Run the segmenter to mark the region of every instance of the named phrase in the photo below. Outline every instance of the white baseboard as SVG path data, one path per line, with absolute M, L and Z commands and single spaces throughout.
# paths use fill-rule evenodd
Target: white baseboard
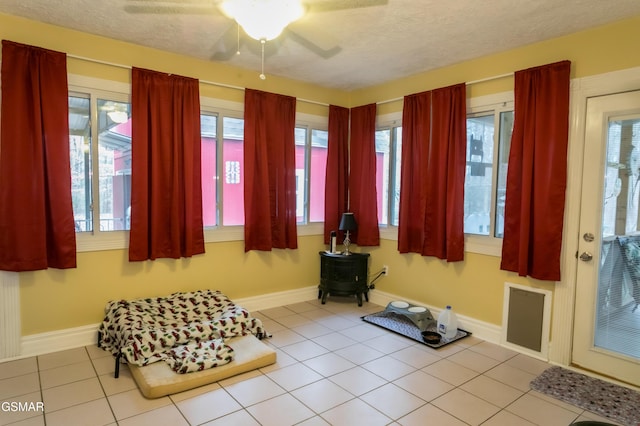
M 90 345 L 96 343 L 99 324 L 91 324 L 83 326 L 32 335 L 23 336 L 21 339 L 21 355 L 18 357 L 21 358 L 55 352 Z
M 293 290 L 279 292 L 244 298 L 234 298 L 233 301 L 251 312 L 268 309 L 285 305 L 299 303 L 311 300 L 317 298 L 318 292 L 318 286 L 310 286 Z
M 0 360 L 1 362 L 29 357 L 95 344 L 97 340 L 99 324 L 90 324 L 84 326 L 25 336 L 21 337 L 21 346 L 20 355 Z M 251 311 L 257 311 L 311 300 L 317 298 L 318 290 L 317 285 L 304 288 L 261 295 L 251 297 L 234 299 L 234 302 Z
M 0 359 L 1 362 L 60 351 L 95 344 L 97 340 L 97 335 L 99 324 L 91 324 L 84 326 L 25 336 L 21 337 L 21 352 L 19 356 L 7 359 Z M 234 302 L 251 311 L 256 311 L 318 299 L 318 286 L 311 286 L 298 289 L 242 298 L 234 299 Z M 501 327 L 458 314 L 459 326 L 480 339 L 500 345 L 501 335 Z M 433 316 L 437 318 L 440 308 L 425 305 L 421 302 L 407 299 L 377 290 L 369 291 L 369 301 L 384 307 L 391 301 L 404 300 L 412 304 L 425 306 L 431 311 Z

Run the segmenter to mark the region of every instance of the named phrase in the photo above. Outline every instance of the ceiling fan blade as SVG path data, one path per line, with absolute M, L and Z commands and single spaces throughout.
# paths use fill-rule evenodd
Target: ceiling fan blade
M 323 27 L 314 22 L 313 18 L 307 15 L 301 19 L 290 24 L 287 29 L 293 39 L 300 44 L 308 48 L 323 57 L 329 57 L 334 55 L 340 51 L 339 40 L 335 37 Z
M 388 0 L 325 0 L 321 1 L 307 2 L 305 5 L 309 13 L 317 13 L 360 8 L 379 6 L 383 6 L 388 4 Z
M 291 39 L 314 53 L 323 58 L 327 59 L 334 56 L 339 53 L 342 49 L 340 46 L 334 43 L 326 43 L 326 39 L 323 44 L 313 42 L 308 38 L 302 35 L 298 32 L 290 27 L 285 30 L 290 39 Z
M 123 9 L 128 13 L 141 14 L 205 14 L 216 13 L 219 11 L 215 3 L 210 0 L 189 0 L 181 1 L 147 0 L 128 0 Z
M 211 57 L 212 60 L 217 61 L 225 61 L 229 60 L 235 56 L 244 42 L 243 38 L 238 36 L 238 24 L 232 23 L 216 43 L 216 51 Z

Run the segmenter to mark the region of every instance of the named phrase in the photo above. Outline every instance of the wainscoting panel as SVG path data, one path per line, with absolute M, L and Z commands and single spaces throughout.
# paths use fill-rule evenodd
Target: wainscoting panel
M 19 274 L 16 272 L 0 271 L 0 359 L 16 357 L 20 355 L 21 341 L 21 324 L 20 301 Z

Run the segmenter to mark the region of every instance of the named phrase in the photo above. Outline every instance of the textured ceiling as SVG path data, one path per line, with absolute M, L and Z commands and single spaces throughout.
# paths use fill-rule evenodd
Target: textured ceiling
M 373 85 L 528 44 L 564 35 L 640 14 L 640 0 L 484 0 L 305 0 L 309 12 L 279 38 L 266 44 L 265 73 L 309 82 L 325 87 L 351 90 Z M 237 27 L 219 11 L 216 5 L 219 0 L 0 0 L 0 12 L 146 46 L 208 60 L 216 60 L 261 73 L 260 43 L 240 32 L 240 55 L 236 55 L 237 45 Z

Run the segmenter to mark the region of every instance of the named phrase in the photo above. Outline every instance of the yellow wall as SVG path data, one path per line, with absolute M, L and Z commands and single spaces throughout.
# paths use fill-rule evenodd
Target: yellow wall
M 256 72 L 232 67 L 225 64 L 202 60 L 161 51 L 127 43 L 12 16 L 0 14 L 0 38 L 64 52 L 71 56 L 93 59 L 113 64 L 133 66 L 182 75 L 212 82 L 239 87 L 245 87 L 288 95 L 324 103 L 332 103 L 343 106 L 348 106 L 348 94 L 341 91 L 323 88 L 308 83 L 270 76 L 265 81 L 258 78 Z M 68 73 L 77 74 L 129 83 L 131 72 L 127 69 L 68 58 Z M 200 95 L 239 102 L 244 100 L 244 91 L 202 84 Z M 298 111 L 311 114 L 328 115 L 326 107 L 299 102 Z
M 78 268 L 74 270 L 49 270 L 20 274 L 23 336 L 95 323 L 101 320 L 105 303 L 111 299 L 151 296 L 206 287 L 220 289 L 233 299 L 317 285 L 319 272 L 318 251 L 324 247 L 320 236 L 299 237 L 299 251 L 277 250 L 268 253 L 258 252 L 244 253 L 243 242 L 211 243 L 206 245 L 206 254 L 183 260 L 157 260 L 153 262 L 128 263 L 126 249 L 78 254 Z M 265 82 L 257 79 L 254 72 L 150 49 L 0 14 L 0 38 L 61 51 L 74 55 L 115 63 L 143 67 L 241 87 L 249 87 L 337 105 L 352 106 L 385 100 L 463 81 L 477 80 L 567 58 L 573 62 L 573 78 L 640 66 L 640 56 L 631 54 L 640 35 L 640 16 L 619 23 L 463 63 L 350 93 L 325 89 L 310 84 L 270 76 Z M 501 324 L 503 283 L 507 281 L 553 290 L 553 284 L 521 277 L 500 270 L 498 257 L 466 253 L 465 261 L 453 264 L 412 254 L 398 255 L 395 241 L 383 240 L 380 247 L 361 249 L 372 254 L 371 271 L 377 271 L 384 264 L 390 265 L 390 274 L 376 282 L 378 289 L 436 306 L 451 304 L 463 315 L 494 324 Z M 70 59 L 68 72 L 129 83 L 129 70 Z M 470 86 L 469 96 L 478 96 L 512 89 L 512 77 Z M 241 102 L 243 96 L 241 91 L 202 84 L 202 95 Z M 300 112 L 326 116 L 326 107 L 299 103 Z M 400 111 L 401 101 L 379 106 L 379 113 Z
M 398 254 L 396 241 L 382 240 L 380 247 L 360 249 L 371 254 L 373 272 L 379 271 L 384 263 L 389 267 L 389 275 L 376 281 L 376 289 L 385 292 L 402 296 L 408 299 L 421 301 L 432 306 L 441 307 L 452 305 L 455 311 L 468 317 L 494 324 L 501 324 L 504 285 L 505 281 L 553 291 L 554 283 L 519 277 L 513 273 L 500 270 L 500 261 L 499 257 L 469 253 L 465 253 L 465 260 L 461 262 L 448 263 L 433 257 L 424 257 L 417 254 Z
M 166 295 L 176 291 L 186 291 L 209 288 L 219 290 L 233 299 L 318 285 L 319 267 L 318 249 L 323 247 L 321 236 L 298 237 L 299 250 L 275 250 L 271 253 L 254 251 L 245 254 L 243 241 L 205 244 L 206 254 L 180 260 L 162 259 L 144 262 L 129 262 L 127 250 L 115 250 L 79 253 L 77 258 L 78 268 L 66 270 L 51 269 L 20 274 L 22 321 L 23 334 L 26 335 L 96 323 L 102 321 L 106 301 L 113 300 Z
M 410 94 L 459 83 L 480 80 L 511 73 L 515 71 L 567 59 L 572 61 L 572 79 L 640 66 L 640 58 L 635 54 L 640 36 L 640 15 L 616 23 L 546 41 L 533 44 L 520 48 L 460 63 L 433 71 L 417 74 L 407 78 L 352 92 L 350 104 L 354 106 L 394 99 Z M 513 90 L 513 77 L 507 77 L 487 82 L 470 85 L 467 90 L 467 97 L 473 97 Z M 402 106 L 402 100 L 388 104 L 381 105 L 377 112 L 384 113 L 400 111 Z

